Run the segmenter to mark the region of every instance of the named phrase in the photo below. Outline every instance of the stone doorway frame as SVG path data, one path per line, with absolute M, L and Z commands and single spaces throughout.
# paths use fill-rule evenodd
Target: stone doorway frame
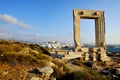
M 103 48 L 105 53 L 106 49 L 106 45 L 105 36 L 105 24 L 104 11 L 94 10 L 82 10 L 74 9 L 73 12 L 73 19 L 74 33 L 74 38 L 75 48 L 75 52 L 79 52 L 82 48 L 81 47 L 80 32 L 80 19 L 94 19 L 95 21 L 95 46 L 98 48 Z

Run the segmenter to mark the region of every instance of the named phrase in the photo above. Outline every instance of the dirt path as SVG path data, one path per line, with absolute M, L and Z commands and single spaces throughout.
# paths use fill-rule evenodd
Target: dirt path
M 73 71 L 79 71 L 84 69 L 84 68 L 78 65 L 73 64 L 74 61 L 69 61 L 65 62 L 68 67 Z
M 73 71 L 77 71 L 81 70 L 81 67 L 73 64 L 71 63 L 67 63 L 66 65 Z

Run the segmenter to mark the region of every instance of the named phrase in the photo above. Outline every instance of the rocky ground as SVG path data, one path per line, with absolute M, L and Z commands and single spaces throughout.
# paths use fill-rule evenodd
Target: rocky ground
M 51 76 L 50 75 L 49 79 L 45 79 L 41 78 L 40 73 L 41 75 L 40 71 L 36 71 L 30 72 L 32 70 L 40 68 L 38 69 L 40 69 L 46 66 L 41 66 L 42 65 L 38 63 L 36 64 L 37 63 L 22 62 L 20 63 L 16 61 L 17 62 L 7 62 L 9 63 L 4 62 L 0 62 L 0 80 L 47 80 L 51 79 L 52 80 L 58 79 L 56 80 L 67 80 L 68 79 L 63 79 L 62 79 L 58 77 L 59 73 L 56 72 L 59 72 L 60 69 L 60 75 L 65 75 L 64 70 L 65 67 L 57 65 L 58 64 L 51 62 L 52 66 L 51 64 L 50 66 L 48 62 L 48 65 L 45 65 L 47 66 L 49 65 L 50 67 L 51 65 L 52 69 L 56 71 L 54 74 L 54 72 L 50 74 Z M 69 69 L 71 72 L 69 73 L 79 71 L 84 71 L 88 69 L 89 68 L 91 70 L 95 71 L 100 74 L 104 76 L 106 76 L 110 79 L 108 80 L 119 80 L 120 76 L 120 67 L 119 63 L 113 62 L 115 61 L 109 62 L 84 62 L 84 63 L 78 60 L 79 59 L 67 60 L 65 62 L 65 60 L 55 59 L 55 61 L 58 60 L 58 62 L 60 62 L 65 63 L 65 64 Z M 58 69 L 58 71 L 56 70 L 54 66 L 56 65 Z M 69 79 L 68 80 L 73 80 L 75 79 L 70 78 L 72 79 L 67 78 Z M 57 75 L 57 76 L 53 75 L 55 74 L 57 73 Z M 63 74 L 62 72 L 63 70 Z M 91 78 L 90 80 L 92 80 Z
M 0 80 L 120 80 L 120 56 L 119 56 L 115 54 L 108 54 L 108 56 L 112 58 L 112 61 L 106 62 L 99 62 L 85 61 L 87 62 L 81 61 L 78 57 L 77 59 L 65 60 L 51 57 L 49 53 L 49 49 L 45 49 L 36 44 L 25 44 L 17 42 L 12 42 L 12 43 L 8 41 L 3 41 L 1 42 L 0 43 Z

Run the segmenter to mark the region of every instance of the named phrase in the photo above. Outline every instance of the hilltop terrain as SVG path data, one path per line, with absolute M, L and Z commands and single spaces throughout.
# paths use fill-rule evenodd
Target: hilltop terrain
M 30 44 L 18 42 L 5 40 L 1 40 L 0 43 L 0 80 L 34 80 L 56 80 L 54 79 L 61 80 L 94 80 L 92 79 L 99 80 L 109 80 L 110 78 L 110 77 L 99 74 L 100 69 L 102 70 L 105 65 L 105 64 L 101 62 L 96 64 L 101 66 L 97 67 L 95 66 L 91 67 L 87 66 L 87 62 L 84 62 L 78 59 L 66 60 L 59 59 L 57 58 L 53 58 L 50 54 L 51 49 L 42 47 L 37 44 Z M 46 66 L 50 66 L 54 70 L 52 74 L 50 75 L 49 79 L 44 79 L 40 77 L 40 74 L 38 74 L 35 72 L 29 72 L 32 70 L 45 67 Z

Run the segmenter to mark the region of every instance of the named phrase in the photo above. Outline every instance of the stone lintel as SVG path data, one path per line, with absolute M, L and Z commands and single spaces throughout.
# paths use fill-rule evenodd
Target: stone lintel
M 99 15 L 100 17 L 102 13 L 103 15 L 104 11 L 96 10 L 84 10 L 74 9 L 74 16 L 78 17 L 79 16 L 81 17 L 79 18 L 91 19 L 95 19 L 99 17 Z

